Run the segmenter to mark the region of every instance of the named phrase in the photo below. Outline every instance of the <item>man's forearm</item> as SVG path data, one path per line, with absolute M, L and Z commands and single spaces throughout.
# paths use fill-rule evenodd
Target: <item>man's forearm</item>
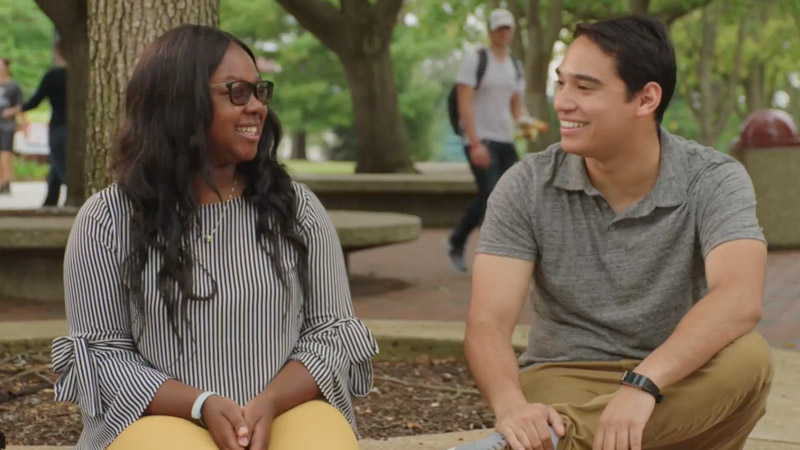
M 530 115 L 527 109 L 524 104 L 521 100 L 515 100 L 517 101 L 512 101 L 511 110 L 512 117 L 515 123 L 522 117 L 526 117 Z
M 521 402 L 527 402 L 522 391 L 519 379 L 519 372 L 516 358 L 511 343 L 511 336 L 496 327 L 489 325 L 468 325 L 465 341 L 465 353 L 470 371 L 478 387 L 492 410 L 496 412 L 499 407 Z
M 754 329 L 761 317 L 762 310 L 744 299 L 736 292 L 729 289 L 712 291 L 694 306 L 679 323 L 672 335 L 660 346 L 656 349 L 636 367 L 636 372 L 646 376 L 662 389 L 679 381 L 702 367 L 721 350 L 736 339 Z
M 465 133 L 470 142 L 470 143 L 479 142 L 480 140 L 477 135 L 475 127 L 474 114 L 473 109 L 471 104 L 466 105 L 459 105 L 459 116 Z

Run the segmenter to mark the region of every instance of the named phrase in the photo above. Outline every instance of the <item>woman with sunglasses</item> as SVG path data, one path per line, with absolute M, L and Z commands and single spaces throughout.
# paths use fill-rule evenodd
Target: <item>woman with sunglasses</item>
M 275 113 L 269 107 L 274 84 L 260 79 L 253 54 L 244 43 L 224 31 L 189 24 L 167 32 L 143 52 L 127 88 L 125 122 L 118 139 L 114 167 L 116 183 L 91 197 L 77 216 L 65 254 L 65 292 L 70 333 L 53 343 L 53 365 L 61 374 L 55 386 L 56 399 L 80 403 L 84 427 L 78 449 L 302 449 L 358 449 L 351 397 L 369 392 L 372 376 L 371 358 L 378 350 L 372 334 L 353 314 L 344 262 L 335 229 L 319 201 L 306 187 L 293 182 L 275 157 L 281 132 Z

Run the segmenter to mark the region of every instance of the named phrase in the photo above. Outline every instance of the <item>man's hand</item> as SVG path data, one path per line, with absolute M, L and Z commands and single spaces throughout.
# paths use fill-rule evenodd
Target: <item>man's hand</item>
M 265 450 L 268 448 L 272 423 L 275 417 L 275 407 L 271 399 L 262 393 L 251 400 L 244 408 L 244 417 L 247 424 L 252 432 L 252 437 L 249 450 Z
M 552 426 L 559 436 L 564 436 L 565 431 L 563 421 L 559 414 L 552 407 L 539 403 L 530 404 L 525 401 L 518 404 L 496 412 L 497 418 L 495 430 L 503 434 L 512 450 L 555 450 L 552 441 L 548 425 Z
M 652 395 L 639 389 L 623 385 L 606 407 L 599 419 L 598 428 L 594 441 L 593 450 L 641 450 L 643 431 L 654 410 L 656 401 Z
M 484 169 L 488 169 L 491 164 L 491 156 L 487 148 L 486 148 L 481 141 L 477 141 L 470 144 L 470 160 L 472 164 L 476 166 Z
M 242 450 L 247 447 L 250 442 L 250 429 L 246 423 L 242 408 L 238 404 L 227 398 L 217 395 L 208 398 L 203 405 L 201 409 L 203 420 L 215 443 L 220 450 Z

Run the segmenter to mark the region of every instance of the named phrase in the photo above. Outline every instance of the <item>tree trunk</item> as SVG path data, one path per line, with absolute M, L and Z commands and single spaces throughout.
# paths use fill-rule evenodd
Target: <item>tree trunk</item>
M 86 183 L 84 192 L 88 196 L 104 188 L 111 182 L 109 165 L 115 137 L 122 119 L 125 90 L 130 76 L 141 52 L 146 46 L 166 31 L 184 23 L 193 23 L 217 26 L 219 17 L 219 0 L 185 0 L 181 2 L 170 0 L 130 0 L 123 2 L 116 0 L 88 0 L 88 26 L 90 67 L 89 72 L 89 94 L 87 102 L 87 142 L 85 162 Z
M 748 70 L 749 76 L 745 84 L 747 100 L 747 104 L 748 114 L 766 107 L 765 82 L 765 68 L 763 62 L 751 60 Z
M 702 39 L 698 69 L 698 75 L 700 95 L 699 119 L 700 131 L 700 142 L 705 145 L 712 145 L 713 137 L 711 136 L 713 120 L 715 98 L 713 94 L 712 66 L 714 58 L 714 51 L 716 40 L 716 21 L 708 7 L 702 12 L 701 27 Z
M 389 48 L 392 34 L 403 0 L 378 0 L 374 2 L 366 0 L 341 0 L 339 9 L 325 0 L 277 0 L 295 19 L 336 54 L 343 65 L 348 81 L 353 109 L 357 159 L 356 172 L 365 173 L 409 172 L 414 170 L 399 108 Z
M 640 15 L 645 15 L 649 13 L 649 8 L 650 0 L 628 0 L 629 9 L 631 14 Z
M 550 0 L 547 12 L 547 20 L 544 24 L 540 16 L 542 10 L 540 0 L 530 0 L 527 15 L 527 35 L 528 41 L 525 64 L 527 106 L 531 115 L 549 124 L 554 125 L 550 112 L 551 106 L 547 96 L 548 74 L 554 44 L 557 40 L 563 24 L 563 18 L 562 13 L 565 0 Z M 542 133 L 537 140 L 529 145 L 529 151 L 538 151 L 559 140 L 559 134 L 556 126 L 552 126 L 547 133 Z
M 292 144 L 291 151 L 292 149 L 291 159 L 299 159 L 303 160 L 307 159 L 307 135 L 305 131 L 296 131 L 292 133 Z
M 800 86 L 795 87 L 792 83 L 792 81 L 787 74 L 786 85 L 786 89 L 789 95 L 789 101 L 786 110 L 798 121 L 800 121 Z
M 717 36 L 717 16 L 718 12 L 713 5 L 703 9 L 701 24 L 702 39 L 698 69 L 699 89 L 699 108 L 693 108 L 700 125 L 700 142 L 709 146 L 715 146 L 736 106 L 739 77 L 741 70 L 745 37 L 745 18 L 741 19 L 738 30 L 734 60 L 734 66 L 731 74 L 726 78 L 721 78 L 715 82 L 713 75 L 714 53 Z
M 412 169 L 409 152 L 406 146 L 406 136 L 399 110 L 395 83 L 388 45 L 376 58 L 349 60 L 343 60 L 344 68 L 348 80 L 353 108 L 353 121 L 357 137 L 356 152 L 356 173 L 380 173 L 407 172 Z
M 68 64 L 67 75 L 67 167 L 66 182 L 68 195 L 65 204 L 69 206 L 81 206 L 85 200 L 84 189 L 84 162 L 86 138 L 86 99 L 88 95 L 88 82 L 89 50 L 87 20 L 87 7 L 86 0 L 36 0 L 38 6 L 52 21 L 60 37 L 65 58 Z
M 520 26 L 520 19 L 525 17 L 525 14 L 523 0 L 509 0 L 508 4 L 509 10 L 514 17 L 515 25 L 515 31 L 511 46 L 512 55 L 524 65 L 527 60 L 527 54 L 525 44 L 523 41 L 523 31 Z

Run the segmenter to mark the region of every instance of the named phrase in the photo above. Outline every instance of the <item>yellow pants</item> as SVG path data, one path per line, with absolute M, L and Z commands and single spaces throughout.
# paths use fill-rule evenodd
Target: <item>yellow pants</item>
M 316 400 L 299 405 L 277 417 L 272 424 L 269 450 L 358 450 L 358 443 L 351 427 L 343 415 L 331 405 L 323 401 Z M 148 416 L 140 419 L 123 431 L 107 449 L 114 450 L 218 450 L 208 430 L 184 419 L 168 416 Z
M 756 332 L 751 332 L 735 341 L 721 351 L 703 367 L 683 380 L 663 390 L 664 401 L 656 406 L 644 430 L 643 447 L 647 449 L 670 450 L 738 450 L 743 448 L 748 435 L 765 412 L 766 402 L 772 378 L 771 352 L 765 340 Z M 553 363 L 536 366 L 521 373 L 520 378 L 526 398 L 530 401 L 550 405 L 560 413 L 566 424 L 566 435 L 559 443 L 559 450 L 591 450 L 599 417 L 620 386 L 619 380 L 624 370 L 632 370 L 640 363 L 636 359 L 604 362 Z

